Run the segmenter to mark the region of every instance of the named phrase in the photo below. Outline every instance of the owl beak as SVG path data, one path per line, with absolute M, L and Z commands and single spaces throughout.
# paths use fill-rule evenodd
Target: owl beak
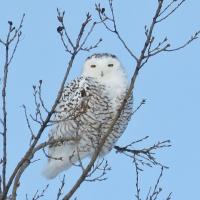
M 103 71 L 101 71 L 101 77 L 105 76 L 104 75 Z

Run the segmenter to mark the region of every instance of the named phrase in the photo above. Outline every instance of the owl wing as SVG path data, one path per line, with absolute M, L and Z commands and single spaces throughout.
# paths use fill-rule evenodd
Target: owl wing
M 48 178 L 52 178 L 62 171 L 71 167 L 75 163 L 79 160 L 84 158 L 91 154 L 91 148 L 99 141 L 97 136 L 102 131 L 101 125 L 106 124 L 111 115 L 109 112 L 111 105 L 109 108 L 109 100 L 105 93 L 105 89 L 104 86 L 95 81 L 94 78 L 85 77 L 81 77 L 76 79 L 71 82 L 65 87 L 63 91 L 60 99 L 55 111 L 53 119 L 55 123 L 49 134 L 50 139 L 65 138 L 73 138 L 68 141 L 64 142 L 57 143 L 53 145 L 49 146 L 48 153 L 49 158 L 46 166 L 44 169 L 43 174 Z M 62 162 L 61 162 L 55 158 L 62 158 Z
M 69 83 L 69 84 L 64 87 L 61 97 L 57 106 L 55 110 L 54 120 L 60 122 L 66 120 L 68 120 L 73 117 L 75 109 L 78 109 L 76 108 L 80 107 L 81 103 L 84 99 L 85 96 L 86 98 L 86 88 L 84 83 L 86 82 L 85 78 L 81 77 L 76 79 L 75 79 Z
M 104 87 L 98 83 L 92 78 L 86 77 L 81 77 L 76 79 L 72 81 L 67 85 L 65 87 L 62 93 L 62 95 L 56 108 L 55 113 L 53 119 L 56 125 L 51 130 L 49 135 L 55 138 L 62 136 L 70 135 L 74 137 L 78 129 L 80 133 L 82 128 L 86 128 L 88 124 L 91 128 L 93 126 L 98 127 L 98 120 L 101 124 L 104 119 L 102 118 L 107 116 L 102 113 L 107 113 L 109 109 L 107 103 L 105 103 L 110 101 L 103 95 Z

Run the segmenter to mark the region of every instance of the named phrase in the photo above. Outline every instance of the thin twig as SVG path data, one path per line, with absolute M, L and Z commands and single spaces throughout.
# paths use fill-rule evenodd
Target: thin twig
M 44 197 L 46 191 L 46 192 L 49 186 L 49 184 L 46 185 L 45 188 L 41 191 L 41 193 L 39 194 L 39 191 L 38 190 L 35 193 L 33 197 L 32 200 L 37 200 L 41 198 Z M 28 198 L 28 197 L 25 197 Z M 26 196 L 28 196 L 26 195 Z
M 136 176 L 136 195 L 135 195 L 137 200 L 141 200 L 140 195 L 139 180 L 139 175 L 140 167 L 139 169 L 138 164 L 135 158 L 135 155 L 134 157 L 134 161 Z
M 40 80 L 39 83 L 38 89 L 38 93 L 39 99 L 43 109 L 45 109 L 43 110 L 47 112 L 45 113 L 49 113 L 49 112 L 44 103 L 42 96 L 42 80 Z
M 27 126 L 28 126 L 29 131 L 31 134 L 30 145 L 32 141 L 35 137 L 34 133 L 30 124 L 30 122 L 27 114 L 27 110 L 25 105 L 22 105 L 22 106 L 24 110 L 25 117 Z
M 63 193 L 62 191 L 65 185 L 65 175 L 64 175 L 61 181 L 61 186 L 59 187 L 56 200 L 59 200 L 60 198 Z
M 161 11 L 159 16 L 160 16 L 166 12 L 177 0 L 173 0 Z
M 190 39 L 186 42 L 184 43 L 186 44 L 184 44 L 179 47 L 171 49 L 166 49 L 163 51 L 170 52 L 177 51 L 184 48 L 190 44 L 190 43 L 199 38 L 200 32 L 200 31 L 196 31 L 198 32 L 194 33 L 194 35 L 192 35 Z
M 171 147 L 170 141 L 169 140 L 165 140 L 165 141 L 155 143 L 149 147 L 138 149 L 133 148 L 133 144 L 134 145 L 139 142 L 137 141 L 134 141 L 124 147 L 114 146 L 116 153 L 121 153 L 135 160 L 143 165 L 152 166 L 152 164 L 154 165 L 158 165 L 163 167 L 168 168 L 168 167 L 164 165 L 157 161 L 157 160 L 155 157 L 155 151 L 160 149 L 165 148 Z M 147 139 L 149 137 L 145 137 L 138 141 L 140 142 L 141 142 Z
M 182 0 L 175 8 L 163 17 L 160 19 L 158 19 L 156 23 L 162 22 L 162 21 L 166 19 L 176 11 L 186 0 Z M 172 4 L 170 4 L 163 10 L 164 12 L 162 12 L 158 15 L 161 16 Z
M 65 11 L 62 12 L 62 15 L 59 9 L 57 7 L 57 11 L 58 15 L 57 18 L 60 23 L 61 23 L 61 27 L 65 28 L 64 29 L 64 32 L 67 39 L 72 48 L 74 49 L 75 47 L 72 41 L 67 32 L 67 30 L 64 23 L 64 19 Z
M 146 103 L 146 99 L 143 99 L 140 103 L 138 107 L 133 111 L 133 115 Z
M 162 190 L 161 188 L 158 188 L 158 186 L 160 182 L 161 178 L 163 175 L 163 173 L 164 167 L 161 167 L 161 171 L 155 185 L 152 193 L 149 198 L 149 200 L 153 200 L 157 199 L 158 195 Z
M 103 23 L 106 29 L 115 34 L 119 40 L 120 40 L 123 45 L 127 50 L 129 53 L 135 60 L 137 63 L 138 59 L 137 57 L 128 46 L 119 33 L 118 29 L 117 28 L 115 17 L 113 6 L 112 0 L 109 0 L 109 7 L 112 15 L 113 16 L 109 17 L 105 14 L 105 9 L 100 6 L 102 5 L 98 4 L 98 6 L 96 3 L 96 9 L 99 15 L 99 17 Z M 108 24 L 106 22 L 107 20 L 112 22 L 113 24 L 113 28 L 110 28 Z
M 99 161 L 97 161 L 97 162 L 90 172 L 88 174 L 85 180 L 85 181 L 92 182 L 99 181 L 103 181 L 107 180 L 107 177 L 105 177 L 106 173 L 111 170 L 111 167 L 109 167 L 108 162 L 107 160 L 103 159 Z M 96 173 L 99 172 L 99 174 L 94 177 L 91 177 L 94 176 L 95 172 Z

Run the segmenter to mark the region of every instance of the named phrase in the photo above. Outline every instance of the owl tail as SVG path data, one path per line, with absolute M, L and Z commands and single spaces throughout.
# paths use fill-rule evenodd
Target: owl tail
M 49 159 L 47 164 L 44 168 L 43 171 L 43 175 L 48 179 L 52 179 L 56 177 L 59 173 L 70 168 L 73 165 L 80 159 L 81 160 L 87 156 L 88 154 L 88 152 L 78 152 L 76 147 L 71 145 L 65 144 L 65 145 L 57 147 L 53 147 L 49 149 L 49 153 L 50 159 Z

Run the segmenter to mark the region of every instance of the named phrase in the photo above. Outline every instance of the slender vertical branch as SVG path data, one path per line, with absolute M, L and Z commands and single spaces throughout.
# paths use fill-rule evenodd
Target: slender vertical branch
M 2 177 L 3 191 L 5 190 L 6 186 L 6 178 L 7 158 L 7 102 L 6 104 L 7 88 L 8 76 L 9 66 L 16 52 L 17 47 L 19 43 L 21 35 L 21 30 L 23 22 L 25 15 L 23 15 L 19 26 L 18 28 L 15 28 L 12 21 L 8 21 L 9 28 L 8 29 L 8 33 L 5 41 L 1 40 L 0 39 L 0 43 L 4 45 L 5 49 L 5 59 L 3 75 L 2 88 L 2 117 L 3 133 L 2 131 L 3 139 L 3 156 Z M 11 45 L 14 43 L 15 43 L 12 50 L 11 48 Z
M 58 190 L 58 191 L 57 195 L 56 200 L 59 200 L 63 192 L 62 191 L 65 185 L 65 175 L 64 175 L 61 181 L 61 184 Z
M 133 157 L 134 159 L 135 170 L 136 176 L 136 195 L 135 195 L 137 200 L 141 200 L 140 195 L 139 180 L 139 170 L 140 170 L 138 166 L 138 164 L 136 160 L 135 156 Z
M 7 87 L 8 69 L 8 49 L 9 51 L 8 43 L 6 43 L 6 57 L 4 67 L 3 83 L 2 94 L 2 100 L 3 104 L 2 108 L 3 116 L 3 160 L 2 175 L 3 191 L 5 190 L 6 182 L 6 173 L 7 155 L 7 117 L 6 100 L 6 91 Z M 8 41 L 8 38 L 7 39 Z

